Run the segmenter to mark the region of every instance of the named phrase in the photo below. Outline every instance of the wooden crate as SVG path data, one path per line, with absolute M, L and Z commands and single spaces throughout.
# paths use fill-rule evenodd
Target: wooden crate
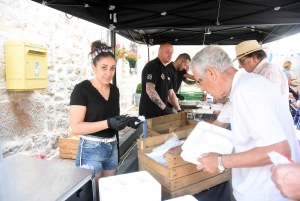
M 189 111 L 182 112 L 153 118 L 147 120 L 147 125 L 148 137 L 158 136 L 162 134 L 166 134 L 174 131 L 178 129 L 179 128 L 186 129 L 190 128 L 194 128 L 198 122 L 189 120 L 187 119 L 187 115 Z M 205 122 L 212 123 L 215 119 L 212 118 Z
M 180 127 L 186 126 L 188 125 L 187 118 L 187 112 L 180 112 L 182 113 L 178 113 L 162 116 L 150 119 L 147 120 L 147 126 L 148 136 L 150 137 L 154 136 L 158 136 L 162 134 L 166 134 L 170 132 L 169 128 L 170 129 L 174 129 Z
M 76 159 L 76 157 L 78 146 L 79 138 L 77 137 L 74 137 L 70 138 L 59 138 L 59 146 L 60 158 L 72 159 Z
M 189 163 L 185 161 L 181 158 L 180 154 L 170 153 L 166 154 L 166 159 L 167 167 L 164 166 L 150 158 L 145 154 L 151 152 L 152 149 L 159 146 L 165 142 L 167 138 L 171 138 L 173 134 L 163 134 L 163 135 L 140 139 L 138 141 L 138 148 L 139 170 L 145 170 L 151 174 L 162 186 L 162 194 L 164 199 L 168 199 L 177 197 L 185 195 L 192 195 L 209 188 L 229 180 L 230 176 L 230 172 L 229 171 L 222 173 L 211 174 L 206 172 L 197 170 L 196 165 Z M 175 133 L 177 134 L 179 139 L 186 139 L 192 130 L 192 128 L 186 129 L 179 128 Z

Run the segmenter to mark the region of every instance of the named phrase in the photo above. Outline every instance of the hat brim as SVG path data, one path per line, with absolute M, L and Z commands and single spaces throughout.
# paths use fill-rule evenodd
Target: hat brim
M 268 48 L 258 48 L 253 50 L 252 50 L 241 55 L 237 57 L 233 60 L 233 62 L 251 53 L 259 50 L 266 49 Z

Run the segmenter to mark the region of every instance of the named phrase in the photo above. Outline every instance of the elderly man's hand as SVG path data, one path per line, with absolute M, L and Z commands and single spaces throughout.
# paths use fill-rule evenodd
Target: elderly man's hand
M 215 173 L 219 172 L 218 165 L 218 159 L 219 153 L 204 153 L 206 154 L 202 154 L 201 157 L 198 158 L 198 162 L 202 163 L 199 165 L 197 165 L 197 169 L 200 170 L 202 170 L 211 173 Z
M 180 154 L 182 151 L 182 145 L 174 147 L 173 147 L 168 150 L 164 155 L 163 153 L 163 157 L 165 158 L 167 153 L 178 154 Z

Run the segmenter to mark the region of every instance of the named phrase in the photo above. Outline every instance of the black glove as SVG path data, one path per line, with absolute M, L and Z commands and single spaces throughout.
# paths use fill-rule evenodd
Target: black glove
M 181 105 L 179 105 L 181 109 L 177 111 L 179 112 L 183 112 L 184 110 Z
M 173 112 L 172 108 L 166 106 L 164 110 L 163 108 L 164 115 L 174 114 L 173 113 Z
M 118 131 L 124 129 L 126 127 L 129 120 L 129 118 L 125 116 L 128 116 L 126 115 L 120 115 L 122 116 L 118 116 L 110 118 L 107 119 L 108 127 Z
M 185 100 L 184 96 L 183 96 L 180 94 L 176 94 L 176 97 L 180 99 L 181 100 Z
M 131 127 L 132 128 L 137 129 L 140 125 L 142 123 L 141 119 L 140 121 L 137 117 L 127 117 L 129 120 L 127 124 L 127 126 Z M 138 124 L 135 124 L 135 122 L 138 122 Z

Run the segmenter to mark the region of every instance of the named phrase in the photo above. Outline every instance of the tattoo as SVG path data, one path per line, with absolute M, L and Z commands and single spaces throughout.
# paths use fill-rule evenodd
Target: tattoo
M 146 84 L 146 91 L 150 99 L 157 105 L 162 109 L 165 108 L 166 105 L 165 104 L 161 99 L 158 94 L 156 90 L 155 89 L 155 84 L 148 82 Z

